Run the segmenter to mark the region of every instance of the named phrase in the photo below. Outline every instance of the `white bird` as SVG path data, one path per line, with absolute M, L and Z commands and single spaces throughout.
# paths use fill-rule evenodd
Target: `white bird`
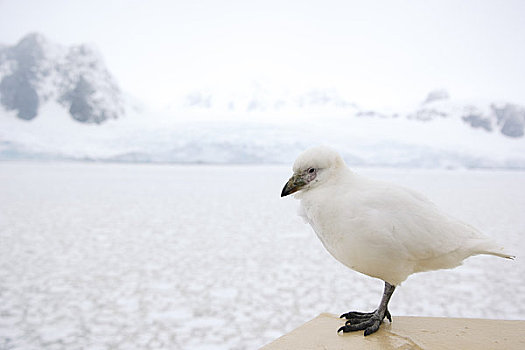
M 300 214 L 312 227 L 324 246 L 333 257 L 348 267 L 369 276 L 379 278 L 385 282 L 384 293 L 378 308 L 371 313 L 349 312 L 340 316 L 349 320 L 338 331 L 348 332 L 365 329 L 364 336 L 377 332 L 385 316 L 391 323 L 391 316 L 388 310 L 388 303 L 395 287 L 413 273 L 461 266 L 463 260 L 473 255 L 486 254 L 512 259 L 499 245 L 473 227 L 447 215 L 421 194 L 409 189 L 392 184 L 361 177 L 351 171 L 337 152 L 327 147 L 319 146 L 307 150 L 298 157 L 293 166 L 293 175 L 282 189 L 281 198 L 295 192 L 295 198 L 300 200 Z

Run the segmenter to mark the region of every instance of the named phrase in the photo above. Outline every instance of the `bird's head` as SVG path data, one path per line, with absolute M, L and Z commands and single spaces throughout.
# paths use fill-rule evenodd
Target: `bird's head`
M 293 175 L 286 184 L 282 190 L 281 197 L 300 191 L 306 191 L 319 186 L 329 180 L 335 171 L 344 166 L 344 161 L 338 153 L 329 147 L 323 146 L 319 146 L 308 149 L 298 156 L 293 166 Z

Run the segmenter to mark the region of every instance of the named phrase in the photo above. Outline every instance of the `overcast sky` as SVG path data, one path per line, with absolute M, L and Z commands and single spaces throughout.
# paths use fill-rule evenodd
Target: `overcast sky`
M 420 102 L 431 89 L 447 88 L 453 97 L 503 99 L 525 104 L 525 1 L 462 1 L 458 0 L 448 1 L 330 1 L 179 1 L 145 0 L 141 1 L 93 0 L 0 0 L 0 43 L 13 44 L 29 32 L 40 32 L 55 42 L 68 45 L 87 42 L 96 45 L 122 88 L 145 102 L 161 107 L 196 89 L 237 91 L 247 88 L 256 81 L 270 88 L 304 91 L 313 88 L 335 88 L 342 96 L 365 106 L 402 107 Z

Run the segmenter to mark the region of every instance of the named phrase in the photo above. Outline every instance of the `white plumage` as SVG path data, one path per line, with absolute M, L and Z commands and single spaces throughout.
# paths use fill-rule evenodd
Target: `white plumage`
M 388 183 L 364 178 L 352 172 L 336 152 L 326 147 L 314 147 L 299 155 L 293 166 L 294 174 L 283 190 L 282 196 L 296 192 L 295 197 L 300 200 L 300 213 L 311 226 L 327 250 L 339 261 L 350 268 L 370 276 L 382 279 L 394 288 L 413 273 L 431 270 L 457 267 L 469 256 L 480 254 L 490 254 L 502 257 L 511 258 L 494 241 L 473 227 L 447 215 L 421 194 L 406 188 Z M 385 306 L 384 315 L 380 315 L 382 320 L 384 316 L 390 316 L 386 308 L 387 300 Z M 355 324 L 358 320 L 348 321 Z

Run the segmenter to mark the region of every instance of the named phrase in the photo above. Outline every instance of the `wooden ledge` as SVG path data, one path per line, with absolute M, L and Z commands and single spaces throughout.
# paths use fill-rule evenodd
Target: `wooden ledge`
M 344 324 L 344 320 L 335 315 L 324 313 L 289 333 L 279 338 L 262 348 L 264 350 L 289 350 L 293 349 L 310 350 L 338 350 L 361 349 L 463 349 L 525 349 L 525 321 L 474 319 L 393 316 L 393 324 L 386 321 L 376 333 L 366 337 L 363 336 L 363 331 L 338 335 L 336 332 L 339 327 Z

